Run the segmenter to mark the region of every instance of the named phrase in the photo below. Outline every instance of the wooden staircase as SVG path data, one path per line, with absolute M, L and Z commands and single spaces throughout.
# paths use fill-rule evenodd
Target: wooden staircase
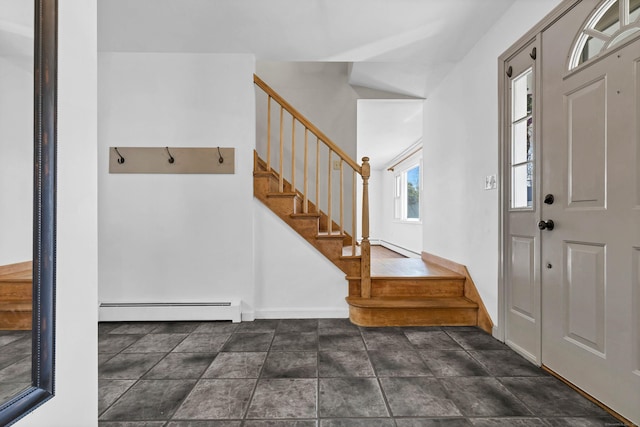
M 492 323 L 465 268 L 449 261 L 427 254 L 420 259 L 407 258 L 393 259 L 370 259 L 368 189 L 369 167 L 367 157 L 360 166 L 351 159 L 325 135 L 258 77 L 254 75 L 254 82 L 267 95 L 266 146 L 264 157 L 254 152 L 254 195 L 323 255 L 344 272 L 349 285 L 346 300 L 350 307 L 350 320 L 360 326 L 427 326 L 431 325 L 478 326 L 491 333 Z M 362 240 L 356 243 L 356 177 L 362 177 Z M 272 151 L 272 112 L 274 105 L 279 116 L 278 149 Z M 344 194 L 350 192 L 352 200 L 350 233 L 345 230 Z M 296 156 L 296 127 L 301 125 L 305 148 L 297 150 L 304 153 L 301 159 Z M 285 150 L 284 121 L 285 112 L 291 116 L 290 140 Z M 309 193 L 309 171 L 315 169 L 315 198 L 312 203 Z M 322 179 L 326 180 L 324 206 L 320 207 L 320 170 L 326 172 Z M 303 164 L 302 191 L 295 184 L 297 163 Z M 345 185 L 343 169 L 345 165 L 353 170 L 351 185 Z M 337 157 L 339 166 L 339 182 L 331 182 L 335 166 L 332 156 Z M 338 213 L 334 215 L 336 194 L 332 195 L 332 188 L 337 185 L 339 193 Z M 328 154 L 325 167 L 320 165 L 321 145 Z M 284 164 L 290 165 L 288 179 L 284 177 Z M 316 140 L 314 149 L 309 147 L 309 135 Z M 309 153 L 315 153 L 315 160 L 309 161 Z M 278 159 L 271 163 L 272 154 Z
M 32 262 L 25 262 L 0 267 L 0 330 L 30 330 L 32 322 Z

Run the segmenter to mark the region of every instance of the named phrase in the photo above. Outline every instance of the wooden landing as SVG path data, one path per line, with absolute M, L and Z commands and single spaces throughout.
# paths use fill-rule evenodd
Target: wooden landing
M 376 249 L 376 256 L 371 256 L 371 298 L 361 298 L 356 290 L 346 299 L 350 306 L 350 317 L 353 323 L 363 326 L 385 326 L 476 325 L 478 305 L 464 296 L 465 276 L 439 265 L 427 262 L 419 258 L 407 258 L 381 247 L 371 246 Z
M 439 266 L 432 264 L 428 264 L 421 259 L 415 258 L 372 258 L 371 265 L 371 278 L 388 278 L 401 277 L 406 278 L 411 277 L 415 278 L 462 279 L 464 276 Z

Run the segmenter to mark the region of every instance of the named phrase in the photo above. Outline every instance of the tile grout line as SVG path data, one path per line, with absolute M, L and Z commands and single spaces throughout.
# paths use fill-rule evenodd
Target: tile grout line
M 265 366 L 270 353 L 271 353 L 271 348 L 275 339 L 276 332 L 279 324 L 281 323 L 279 319 L 278 322 L 273 332 L 272 338 L 266 351 L 266 354 L 262 365 L 258 373 L 255 384 L 247 402 L 247 406 L 244 412 L 241 417 L 241 426 L 244 426 L 246 423 L 248 413 L 252 402 L 263 372 Z
M 369 348 L 366 342 L 362 329 L 360 329 L 361 338 L 365 346 L 365 354 L 371 366 L 374 373 L 374 377 L 378 386 L 389 417 L 393 425 L 397 427 L 397 422 L 389 404 L 388 399 L 382 385 L 379 375 L 378 371 L 375 366 L 371 360 L 369 353 Z
M 144 372 L 141 376 L 136 379 L 131 379 L 135 381 L 123 392 L 109 405 L 102 412 L 98 414 L 98 420 L 110 409 L 130 390 L 141 380 L 144 375 L 145 375 L 166 357 L 166 354 L 158 360 L 154 365 Z M 117 353 L 110 358 L 109 361 L 119 355 L 126 354 L 137 354 L 135 353 L 122 353 L 127 349 L 133 345 L 138 342 L 151 333 L 149 332 L 143 335 L 138 339 L 123 348 Z M 112 331 L 110 331 L 105 334 L 110 335 Z M 117 327 L 112 330 L 116 330 L 119 328 Z M 119 335 L 118 333 L 113 335 Z M 101 380 L 98 378 L 98 382 Z M 115 378 L 110 380 L 116 380 Z M 129 335 L 127 334 L 121 334 L 124 335 Z
M 196 381 L 191 389 L 180 402 L 176 406 L 175 410 L 168 419 L 166 424 L 168 425 L 173 419 L 175 415 L 180 409 L 184 403 L 192 394 L 198 384 L 203 378 L 202 378 L 212 364 L 214 363 L 221 351 L 224 346 L 229 340 L 233 334 L 233 332 L 229 334 L 229 335 L 223 344 L 220 346 L 213 359 L 196 380 Z M 189 333 L 185 340 L 193 334 L 195 334 L 197 329 L 205 322 L 200 322 L 200 325 L 193 330 L 193 331 Z M 210 332 L 207 334 L 215 335 L 214 333 Z M 173 349 L 177 348 L 177 346 Z

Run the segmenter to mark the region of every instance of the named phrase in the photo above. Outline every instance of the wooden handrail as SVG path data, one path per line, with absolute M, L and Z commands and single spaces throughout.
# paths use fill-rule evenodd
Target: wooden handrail
M 368 183 L 370 176 L 370 169 L 369 158 L 363 157 L 361 166 L 353 160 L 322 132 L 262 80 L 254 74 L 254 83 L 264 91 L 268 97 L 267 108 L 267 171 L 271 171 L 270 163 L 271 155 L 271 136 L 272 132 L 271 119 L 272 98 L 280 107 L 279 130 L 278 171 L 278 192 L 283 193 L 285 189 L 284 170 L 284 111 L 291 115 L 291 181 L 286 187 L 288 191 L 299 194 L 296 188 L 296 123 L 300 123 L 304 128 L 303 190 L 302 199 L 302 210 L 305 215 L 309 213 L 309 200 L 308 196 L 309 178 L 309 170 L 308 159 L 309 151 L 308 133 L 310 132 L 316 136 L 315 158 L 315 213 L 322 217 L 320 206 L 321 201 L 320 186 L 321 153 L 320 142 L 327 146 L 326 175 L 326 231 L 328 236 L 333 236 L 333 182 L 332 175 L 334 162 L 332 157 L 334 153 L 340 158 L 336 162 L 336 168 L 339 172 L 339 196 L 338 200 L 339 208 L 339 233 L 334 236 L 348 236 L 345 232 L 345 205 L 344 201 L 345 193 L 344 164 L 346 163 L 353 171 L 352 186 L 351 221 L 353 236 L 351 236 L 351 256 L 356 256 L 356 241 L 355 236 L 357 231 L 356 216 L 356 183 L 358 174 L 362 179 L 362 228 L 360 276 L 360 298 L 371 298 L 371 290 L 369 224 L 369 204 Z
M 336 154 L 346 162 L 353 169 L 360 174 L 362 174 L 361 167 L 353 160 L 328 137 L 304 116 L 292 106 L 268 85 L 256 75 L 254 73 L 254 83 L 267 93 L 269 96 L 277 102 L 294 117 L 299 122 L 307 128 L 321 140 Z

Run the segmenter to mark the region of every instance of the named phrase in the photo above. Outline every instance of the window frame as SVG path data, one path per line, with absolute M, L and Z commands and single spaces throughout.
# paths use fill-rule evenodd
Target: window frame
M 393 218 L 394 222 L 408 224 L 422 224 L 423 212 L 422 205 L 423 195 L 423 166 L 422 155 L 409 159 L 404 162 L 401 168 L 394 169 L 393 188 Z M 407 198 L 408 194 L 407 190 L 408 184 L 407 173 L 417 167 L 419 168 L 418 188 L 419 202 L 418 200 L 419 210 L 419 218 L 407 218 L 408 208 Z

